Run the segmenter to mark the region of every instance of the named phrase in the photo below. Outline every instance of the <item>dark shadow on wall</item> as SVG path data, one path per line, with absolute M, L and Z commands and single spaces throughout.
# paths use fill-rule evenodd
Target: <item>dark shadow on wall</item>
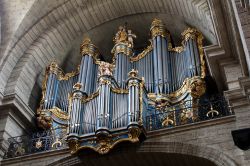
M 36 110 L 39 108 L 41 97 L 42 99 L 42 88 L 38 85 L 37 81 L 34 85 L 32 90 L 31 93 L 28 104 L 28 105 L 36 114 Z

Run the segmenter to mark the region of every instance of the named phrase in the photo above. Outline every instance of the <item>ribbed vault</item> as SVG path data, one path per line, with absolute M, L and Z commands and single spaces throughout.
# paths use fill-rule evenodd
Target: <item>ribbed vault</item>
M 33 5 L 23 20 L 15 34 L 15 38 L 11 42 L 6 50 L 4 55 L 1 60 L 0 87 L 6 87 L 0 90 L 6 96 L 13 94 L 20 97 L 23 102 L 27 104 L 30 100 L 38 100 L 36 94 L 33 99 L 31 96 L 32 89 L 34 89 L 34 85 L 41 85 L 42 74 L 45 68 L 51 61 L 55 59 L 69 71 L 78 64 L 79 56 L 78 52 L 80 42 L 84 36 L 90 36 L 95 44 L 99 47 L 105 59 L 109 60 L 111 56 L 109 52 L 113 45 L 112 38 L 116 31 L 118 26 L 127 22 L 129 26 L 138 36 L 136 43 L 139 47 L 144 47 L 148 37 L 150 23 L 154 17 L 158 17 L 164 21 L 167 27 L 173 35 L 175 41 L 178 43 L 180 34 L 187 26 L 192 26 L 202 31 L 206 38 L 206 43 L 216 43 L 216 39 L 212 21 L 208 5 L 206 0 L 158 0 L 154 1 L 146 0 L 103 0 L 105 1 L 97 0 L 88 1 L 78 0 L 56 1 L 45 0 L 41 2 L 37 0 Z

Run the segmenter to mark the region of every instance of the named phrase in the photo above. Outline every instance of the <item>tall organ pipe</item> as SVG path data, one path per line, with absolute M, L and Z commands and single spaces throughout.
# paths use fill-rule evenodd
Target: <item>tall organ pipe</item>
M 133 70 L 130 72 L 129 73 L 130 77 L 128 81 L 129 94 L 128 95 L 128 106 L 129 104 L 128 111 L 128 127 L 136 125 L 138 125 L 139 118 L 140 112 L 139 108 L 140 102 L 139 103 L 140 98 L 139 93 L 138 93 L 140 89 L 139 90 L 140 85 L 140 81 L 137 77 L 137 71 Z
M 98 115 L 96 126 L 97 124 L 96 128 L 97 128 L 96 132 L 97 136 L 99 134 L 105 134 L 109 133 L 109 127 L 110 104 L 110 90 L 111 92 L 110 85 L 110 79 L 105 76 L 101 76 L 99 79 L 99 88 L 100 86 L 99 93 L 100 93 L 98 97 Z
M 56 99 L 58 91 L 58 86 L 59 82 L 58 80 L 58 76 L 60 73 L 60 71 L 56 63 L 54 62 L 53 61 L 47 69 L 48 79 L 46 85 L 46 93 L 45 98 L 44 109 L 49 109 L 53 108 L 56 104 Z
M 80 133 L 82 130 L 81 118 L 82 114 L 81 115 L 82 109 L 82 98 L 87 96 L 80 90 L 82 85 L 80 83 L 76 83 L 74 86 L 74 89 L 72 97 L 72 102 L 70 118 L 70 133 L 74 135 L 78 135 L 83 133 Z

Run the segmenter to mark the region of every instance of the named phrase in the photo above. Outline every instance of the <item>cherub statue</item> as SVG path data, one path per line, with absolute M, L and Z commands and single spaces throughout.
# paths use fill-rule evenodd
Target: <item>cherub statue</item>
M 132 48 L 134 47 L 133 38 L 136 38 L 136 35 L 134 34 L 132 34 L 132 30 L 128 30 L 128 39 L 129 47 Z
M 101 61 L 99 65 L 99 76 L 106 75 L 110 75 L 111 76 L 112 75 L 113 65 L 109 63 Z

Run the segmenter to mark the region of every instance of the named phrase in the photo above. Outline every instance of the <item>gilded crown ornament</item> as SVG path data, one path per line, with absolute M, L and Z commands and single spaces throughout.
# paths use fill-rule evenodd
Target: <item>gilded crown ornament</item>
M 93 57 L 96 63 L 99 61 L 99 52 L 96 46 L 92 43 L 90 38 L 86 37 L 85 37 L 80 47 L 80 52 L 82 56 L 88 55 Z
M 155 18 L 152 23 L 151 26 L 151 28 L 150 29 L 152 38 L 157 37 L 155 36 L 159 36 L 166 37 L 169 32 L 165 29 L 164 24 L 162 21 L 162 20 Z

